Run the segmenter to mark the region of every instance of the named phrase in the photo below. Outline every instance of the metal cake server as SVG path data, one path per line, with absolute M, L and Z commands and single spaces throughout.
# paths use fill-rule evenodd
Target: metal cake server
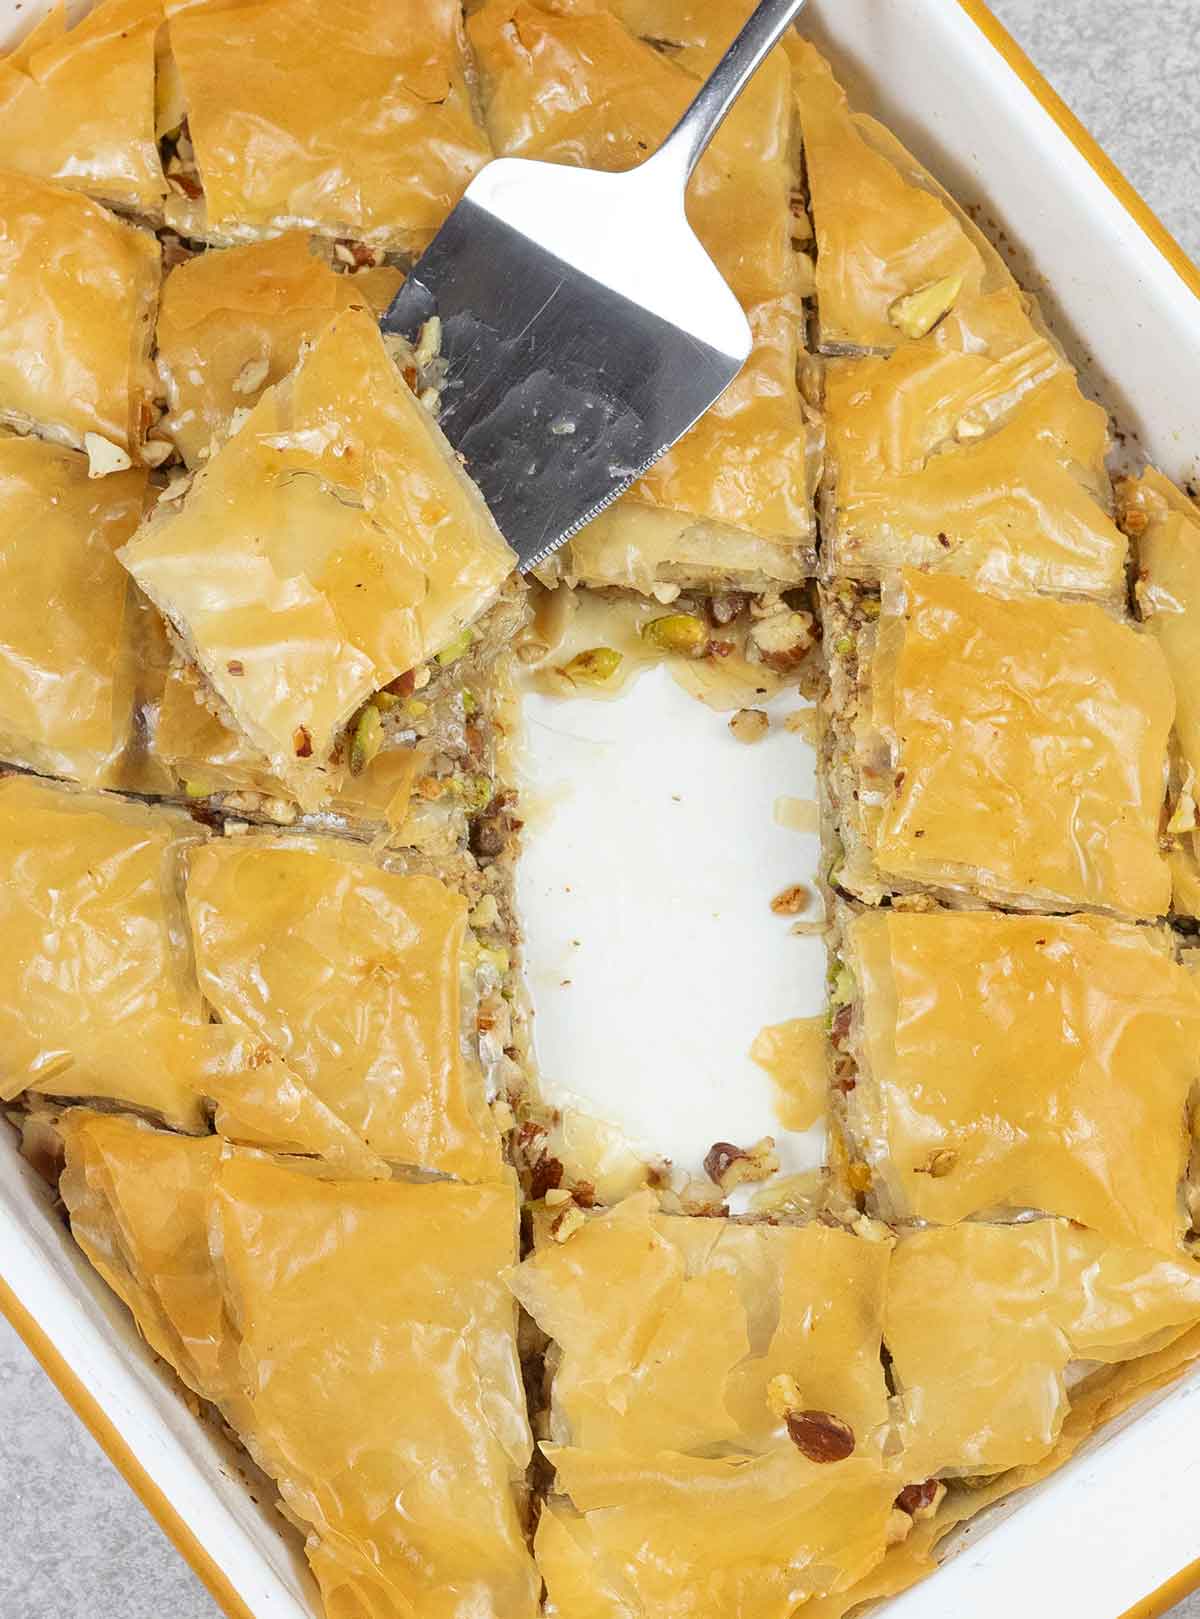
M 495 159 L 478 174 L 402 287 L 380 324 L 415 341 L 430 316 L 441 319 L 441 353 L 447 368 L 439 420 L 527 571 L 616 498 L 711 406 L 741 369 L 752 347 L 747 318 L 685 219 L 684 188 L 699 158 L 746 83 L 801 9 L 806 0 L 762 0 L 658 152 L 632 171 L 615 174 L 519 159 Z

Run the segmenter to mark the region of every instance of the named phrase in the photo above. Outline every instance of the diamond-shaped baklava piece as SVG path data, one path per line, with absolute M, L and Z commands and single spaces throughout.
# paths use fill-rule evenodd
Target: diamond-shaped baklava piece
M 113 781 L 133 724 L 133 645 L 130 622 L 132 585 L 114 553 L 141 521 L 146 491 L 145 473 L 135 469 L 99 480 L 89 479 L 87 460 L 79 453 L 34 438 L 0 437 L 0 760 L 97 786 Z
M 371 316 L 351 309 L 333 319 L 289 378 L 265 392 L 247 419 L 198 474 L 183 500 L 163 505 L 120 555 L 140 585 L 171 622 L 220 701 L 221 710 L 306 808 L 317 805 L 330 790 L 330 763 L 343 726 L 371 694 L 453 641 L 497 593 L 514 560 L 484 503 L 434 422 L 397 373 Z
M 20 45 L 0 60 L 0 165 L 90 194 L 98 200 L 143 213 L 157 213 L 167 191 L 156 143 L 156 43 L 163 20 L 161 0 L 104 0 L 67 31 L 64 7 L 55 4 Z
M 1167 912 L 1171 878 L 1159 841 L 1174 698 L 1163 655 L 1151 637 L 1095 605 L 995 596 L 953 577 L 906 571 L 877 598 L 832 594 L 826 641 L 834 662 L 827 746 L 836 824 L 833 882 L 868 901 L 921 886 L 969 901 L 1057 911 L 1091 907 L 1142 919 Z
M 989 1474 L 1040 1460 L 1057 1441 L 1068 1407 L 1066 1371 L 1071 1361 L 1120 1361 L 1160 1348 L 1200 1320 L 1200 1266 L 1143 1249 L 1113 1247 L 1095 1234 L 1063 1219 L 996 1226 L 968 1222 L 949 1228 L 917 1230 L 901 1237 L 892 1254 L 888 1278 L 885 1336 L 894 1386 L 901 1401 L 906 1471 L 922 1479 L 944 1471 Z
M 501 1165 L 499 1137 L 486 1104 L 482 1073 L 464 1054 L 463 951 L 467 922 L 466 902 L 434 877 L 385 872 L 352 845 L 334 840 L 288 840 L 252 834 L 206 846 L 188 863 L 187 898 L 201 988 L 222 1022 L 276 1050 L 292 1070 L 380 1156 L 417 1168 L 478 1180 L 497 1176 Z
M 352 275 L 336 274 L 306 232 L 290 232 L 277 238 L 195 256 L 174 268 L 164 282 L 157 327 L 157 364 L 167 394 L 168 412 L 158 431 L 173 440 L 188 466 L 197 467 L 223 439 L 237 413 L 252 408 L 265 388 L 279 382 L 298 362 L 303 344 L 316 336 L 338 312 L 356 306 L 381 314 L 401 284 L 401 273 L 386 266 Z
M 105 1098 L 141 1107 L 182 1128 L 197 1128 L 201 1115 L 188 1042 L 202 1028 L 200 995 L 193 975 L 179 881 L 181 849 L 204 834 L 193 821 L 177 812 L 51 786 L 33 778 L 13 775 L 0 782 L 0 1094 L 8 1098 L 26 1090 L 62 1097 Z
M 382 1619 L 401 1608 L 456 1619 L 466 1602 L 479 1619 L 535 1619 L 539 1586 L 521 1527 L 530 1441 L 517 1353 L 515 1310 L 499 1275 L 517 1256 L 517 1204 L 512 1187 L 330 1181 L 275 1164 L 262 1154 L 231 1151 L 212 1138 L 188 1140 L 79 1110 L 62 1120 L 67 1162 L 61 1186 L 76 1236 L 99 1270 L 131 1308 L 141 1331 L 199 1395 L 216 1402 L 259 1466 L 276 1481 L 287 1515 L 307 1532 L 305 1549 L 329 1611 Z
M 372 0 L 347 8 L 314 0 L 279 0 L 267 7 L 244 0 L 167 0 L 171 49 L 177 66 L 203 200 L 200 209 L 180 196 L 172 213 L 186 234 L 236 240 L 296 227 L 373 242 L 416 254 L 427 243 L 491 151 L 472 111 L 458 5 L 449 0 Z
M 810 42 L 794 35 L 788 42 L 803 138 L 805 172 L 815 238 L 815 298 L 821 351 L 828 353 L 890 351 L 909 339 L 923 336 L 958 302 L 1012 282 L 997 256 L 960 211 L 885 128 L 869 117 L 853 113 L 823 57 Z
M 957 305 L 927 337 L 904 344 L 890 355 L 828 361 L 825 372 L 824 571 L 827 577 L 878 578 L 881 572 L 907 565 L 960 575 L 1000 588 L 1123 602 L 1127 545 L 1110 514 L 1112 496 L 1105 465 L 1109 437 L 1106 413 L 1084 397 L 1063 355 L 1031 320 L 1017 291 L 1005 289 Z
M 153 234 L 122 221 L 83 195 L 18 173 L 0 170 L 0 221 L 4 230 L 0 256 L 0 421 L 91 451 L 96 473 L 119 466 L 127 453 L 137 457 L 155 390 L 149 358 L 160 275 L 159 246 Z
M 1192 977 L 1176 961 L 1166 931 L 1091 916 L 1035 917 L 973 912 L 881 910 L 847 916 L 841 925 L 839 996 L 851 1009 L 834 1033 L 852 1067 L 841 1079 L 845 1123 L 852 1149 L 869 1169 L 874 1206 L 887 1218 L 943 1223 L 1031 1209 L 1078 1220 L 1113 1241 L 1172 1251 L 1182 1236 L 1179 1190 L 1188 1157 L 1187 1102 L 1200 1070 L 1200 994 Z

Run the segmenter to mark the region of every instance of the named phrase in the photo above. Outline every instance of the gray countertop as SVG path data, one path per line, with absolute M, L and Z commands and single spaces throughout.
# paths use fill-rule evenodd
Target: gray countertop
M 0 1542 L 0 1611 L 14 1619 L 217 1619 L 219 1611 L 64 1404 L 7 1325 L 0 1321 L 0 1486 L 6 1520 Z M 995 10 L 1188 251 L 1200 259 L 1200 129 L 1198 0 L 991 0 Z M 1200 1619 L 1200 1595 L 1175 1609 L 1170 1619 Z

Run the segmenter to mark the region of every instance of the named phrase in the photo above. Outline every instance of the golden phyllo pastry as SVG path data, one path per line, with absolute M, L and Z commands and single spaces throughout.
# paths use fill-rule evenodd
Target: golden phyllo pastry
M 85 196 L 11 171 L 0 171 L 0 420 L 91 451 L 96 474 L 120 466 L 126 453 L 136 458 L 155 390 L 149 357 L 160 276 L 159 246 L 152 233 L 121 221 Z
M 97 1267 L 129 1305 L 142 1332 L 197 1393 L 214 1402 L 279 1490 L 285 1510 L 306 1532 L 306 1551 L 329 1613 L 370 1619 L 417 1611 L 437 1619 L 534 1619 L 539 1587 L 523 1534 L 524 1476 L 531 1448 L 515 1340 L 515 1311 L 499 1274 L 516 1256 L 518 1206 L 511 1187 L 332 1182 L 203 1140 L 165 1136 L 129 1121 L 75 1112 L 62 1122 L 68 1164 L 61 1184 L 76 1236 Z
M 664 1216 L 653 1194 L 641 1193 L 585 1223 L 563 1242 L 548 1230 L 509 1283 L 551 1341 L 552 1387 L 548 1456 L 556 1468 L 555 1491 L 538 1527 L 537 1552 L 552 1600 L 563 1613 L 732 1616 L 789 1615 L 798 1599 L 848 1585 L 882 1555 L 889 1513 L 903 1480 L 887 1472 L 882 1460 L 889 1407 L 879 1352 L 889 1248 L 825 1226 L 775 1227 Z
M 902 345 L 892 355 L 830 361 L 825 376 L 824 571 L 830 577 L 877 578 L 883 570 L 909 565 L 966 576 L 996 587 L 1121 602 L 1124 595 L 1127 545 L 1110 514 L 1112 495 L 1104 463 L 1109 443 L 1107 416 L 1085 397 L 1061 353 L 1033 322 L 1016 290 L 1003 289 L 957 305 L 926 337 Z
M 133 469 L 98 481 L 89 478 L 87 460 L 77 452 L 31 438 L 0 437 L 0 759 L 95 786 L 114 779 L 134 721 L 130 581 L 114 553 L 141 521 L 147 483 L 144 472 Z
M 969 226 L 964 217 L 888 131 L 871 118 L 852 112 L 826 61 L 811 43 L 794 34 L 788 41 L 803 139 L 805 169 L 815 237 L 816 304 L 821 350 L 830 353 L 892 350 L 907 339 L 923 337 L 957 302 L 1011 281 L 993 252 Z
M 1163 655 L 1152 638 L 1094 605 L 997 597 L 952 577 L 906 572 L 887 590 L 872 648 L 859 644 L 860 710 L 852 723 L 837 722 L 852 768 L 838 778 L 840 830 L 847 854 L 836 881 L 868 899 L 916 885 L 1024 908 L 1060 911 L 1091 907 L 1137 918 L 1161 916 L 1170 904 L 1170 875 L 1159 841 L 1174 698 Z
M 1068 1410 L 1066 1370 L 1071 1361 L 1119 1361 L 1160 1349 L 1200 1320 L 1200 1267 L 1183 1258 L 1169 1258 L 1146 1249 L 1116 1247 L 1065 1220 L 1040 1220 L 1014 1225 L 988 1226 L 970 1221 L 950 1228 L 918 1230 L 902 1237 L 893 1251 L 888 1278 L 885 1336 L 901 1410 L 906 1469 L 921 1478 L 944 1472 L 988 1474 L 1037 1461 L 1051 1451 Z
M 169 32 L 203 196 L 202 212 L 185 233 L 235 240 L 297 227 L 372 242 L 414 253 L 422 250 L 491 152 L 473 116 L 463 54 L 460 7 L 449 0 L 370 0 L 356 4 L 327 0 L 168 0 Z
M 1176 702 L 1173 757 L 1172 809 L 1167 828 L 1171 841 L 1168 857 L 1172 875 L 1172 909 L 1183 916 L 1200 917 L 1200 819 L 1198 815 L 1200 764 L 1200 506 L 1152 468 L 1136 480 L 1125 480 L 1118 489 L 1124 527 L 1134 540 L 1138 574 L 1135 594 L 1141 618 L 1164 652 L 1175 691 Z
M 1186 1102 L 1197 1076 L 1200 999 L 1195 981 L 1177 962 L 1165 931 L 1089 916 L 1031 917 L 981 912 L 862 912 L 845 923 L 840 949 L 854 986 L 850 1042 L 858 1073 L 844 1105 L 854 1150 L 869 1166 L 875 1207 L 886 1218 L 944 1223 L 1029 1209 L 1079 1220 L 1112 1241 L 1174 1251 L 1182 1235 L 1179 1190 L 1187 1159 Z
M 56 3 L 21 44 L 0 61 L 0 166 L 86 192 L 100 201 L 142 213 L 157 214 L 167 190 L 157 149 L 155 121 L 155 46 L 163 21 L 162 0 L 104 0 L 67 31 L 64 7 Z
M 751 1456 L 631 1455 L 546 1447 L 566 1500 L 552 1499 L 543 1512 L 534 1541 L 538 1562 L 557 1613 L 589 1619 L 790 1619 L 801 1603 L 850 1587 L 882 1559 L 897 1481 L 872 1458 L 852 1456 L 832 1464 L 812 1462 L 793 1446 Z
M 617 1450 L 649 1456 L 661 1451 L 702 1452 L 727 1445 L 746 1452 L 773 1448 L 787 1438 L 772 1386 L 782 1374 L 798 1383 L 806 1405 L 831 1413 L 850 1431 L 857 1452 L 877 1451 L 888 1410 L 879 1357 L 888 1248 L 824 1225 L 773 1226 L 663 1215 L 653 1193 L 638 1193 L 588 1221 L 564 1243 L 548 1236 L 509 1280 L 517 1298 L 557 1347 L 550 1425 L 554 1439 L 587 1450 Z
M 3 1054 L 0 1094 L 9 1099 L 25 1089 L 55 1096 L 106 1098 L 141 1107 L 182 1128 L 196 1128 L 201 1117 L 185 1044 L 201 1025 L 201 1002 L 191 965 L 179 879 L 181 849 L 204 834 L 187 816 L 106 796 L 75 792 L 16 775 L 0 780 L 0 1043 Z
M 189 863 L 187 902 L 203 995 L 225 1024 L 276 1050 L 292 1070 L 378 1154 L 406 1165 L 471 1179 L 495 1178 L 501 1166 L 499 1137 L 485 1101 L 481 1072 L 463 1053 L 464 1021 L 460 985 L 466 902 L 433 877 L 382 871 L 351 845 L 330 840 L 285 840 L 249 835 L 200 848 Z
M 380 314 L 400 287 L 401 273 L 385 266 L 356 275 L 337 275 L 306 232 L 289 232 L 282 236 L 218 252 L 203 253 L 177 266 L 164 281 L 157 328 L 157 364 L 167 396 L 168 412 L 158 431 L 173 440 L 188 466 L 196 467 L 223 440 L 236 413 L 252 408 L 265 388 L 279 382 L 299 361 L 302 345 L 316 336 L 338 312 L 356 306 Z
M 624 497 L 571 542 L 557 565 L 565 577 L 599 585 L 621 585 L 648 592 L 657 584 L 741 585 L 759 589 L 797 582 L 811 572 L 814 528 L 811 506 L 810 433 L 797 383 L 802 321 L 789 199 L 795 173 L 787 60 L 778 52 L 767 60 L 701 160 L 688 192 L 689 219 L 749 313 L 756 344 L 745 369 L 707 416 Z M 480 69 L 489 131 L 497 152 L 618 172 L 634 167 L 660 143 L 697 90 L 714 54 L 704 46 L 666 55 L 632 34 L 607 10 L 552 11 L 528 0 L 489 0 L 468 22 Z
M 482 500 L 430 416 L 400 379 L 371 315 L 351 309 L 333 320 L 292 375 L 264 394 L 245 422 L 198 474 L 184 500 L 163 506 L 120 554 L 139 584 L 170 620 L 232 721 L 304 807 L 313 807 L 329 794 L 331 757 L 343 727 L 368 696 L 451 641 L 481 612 L 510 570 L 514 559 Z

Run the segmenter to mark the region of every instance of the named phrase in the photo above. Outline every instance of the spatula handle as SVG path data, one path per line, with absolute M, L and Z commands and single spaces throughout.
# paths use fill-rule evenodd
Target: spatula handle
M 641 168 L 654 171 L 656 178 L 672 170 L 682 190 L 707 146 L 757 68 L 802 9 L 807 0 L 761 0 L 662 146 Z

